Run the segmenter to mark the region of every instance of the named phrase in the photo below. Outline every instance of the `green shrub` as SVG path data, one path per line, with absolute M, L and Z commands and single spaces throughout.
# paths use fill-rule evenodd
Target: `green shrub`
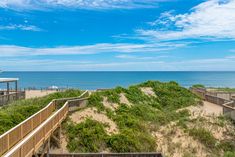
M 43 97 L 30 99 L 16 101 L 8 105 L 1 108 L 0 113 L 0 134 L 1 134 L 18 124 L 32 115 L 44 107 L 49 104 L 49 102 L 53 100 L 54 99 L 69 97 L 76 97 L 82 94 L 80 90 L 66 90 L 68 91 L 54 93 Z
M 235 151 L 233 152 L 227 151 L 229 152 L 225 152 L 223 157 L 235 157 Z
M 132 130 L 126 129 L 128 130 L 124 130 L 120 133 L 116 135 L 112 135 L 108 140 L 107 145 L 111 148 L 113 152 L 148 152 L 155 151 L 155 142 L 154 138 L 147 134 L 146 134 Z
M 66 128 L 67 135 L 69 140 L 67 147 L 70 151 L 75 152 L 99 152 L 105 149 L 106 147 L 106 139 L 108 135 L 107 135 L 103 125 L 96 121 L 90 119 L 86 119 L 86 121 L 79 124 L 69 124 Z
M 97 93 L 93 93 L 90 97 L 88 102 L 88 106 L 95 106 L 99 111 L 103 111 L 105 109 L 102 103 L 103 99 L 100 93 L 101 92 L 95 92 Z
M 198 88 L 205 88 L 205 86 L 201 84 L 196 84 L 191 87 Z

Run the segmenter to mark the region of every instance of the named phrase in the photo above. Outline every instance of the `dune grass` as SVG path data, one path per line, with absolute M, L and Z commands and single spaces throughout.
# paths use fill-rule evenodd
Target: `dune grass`
M 151 132 L 158 127 L 183 118 L 189 116 L 188 111 L 184 110 L 177 112 L 176 110 L 192 105 L 196 105 L 200 100 L 197 96 L 193 94 L 187 89 L 180 86 L 175 82 L 163 83 L 156 81 L 149 81 L 144 83 L 132 86 L 128 88 L 117 87 L 117 88 L 99 92 L 96 92 L 91 95 L 89 100 L 88 107 L 96 107 L 98 111 L 104 113 L 117 124 L 120 133 L 108 135 L 104 132 L 104 126 L 100 123 L 95 121 L 89 120 L 79 124 L 74 124 L 69 121 L 66 125 L 66 131 L 69 136 L 68 147 L 71 152 L 98 152 L 107 150 L 113 152 L 147 152 L 156 151 L 156 145 L 155 140 Z M 107 97 L 109 102 L 115 103 L 120 106 L 114 111 L 104 107 L 102 103 L 104 97 Z M 156 95 L 155 97 L 147 95 L 141 91 L 140 87 L 151 87 Z M 119 99 L 122 92 L 132 105 L 121 104 Z M 80 131 L 72 131 L 78 128 L 82 128 L 82 126 L 87 126 Z M 84 140 L 85 137 L 93 140 Z M 97 136 L 98 133 L 102 136 Z M 92 123 L 94 125 L 87 125 Z M 87 134 L 91 132 L 94 134 Z

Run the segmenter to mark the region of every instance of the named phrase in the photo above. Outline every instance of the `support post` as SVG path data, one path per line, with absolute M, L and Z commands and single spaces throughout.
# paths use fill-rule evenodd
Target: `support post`
M 18 81 L 15 81 L 15 86 L 16 96 L 16 100 L 18 100 Z
M 9 102 L 9 98 L 10 98 L 9 96 L 10 92 L 10 88 L 9 90 L 10 86 L 9 88 L 9 82 L 7 82 L 7 98 Z
M 48 140 L 47 151 L 47 157 L 49 157 L 50 149 L 50 136 Z

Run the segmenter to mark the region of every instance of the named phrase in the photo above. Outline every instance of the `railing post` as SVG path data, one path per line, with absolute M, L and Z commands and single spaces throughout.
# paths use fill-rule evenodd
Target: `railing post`
M 9 134 L 7 134 L 7 148 L 9 151 L 10 147 L 9 138 Z
M 48 138 L 47 149 L 47 157 L 49 157 L 50 149 L 50 137 Z
M 20 125 L 20 134 L 21 140 L 23 137 L 23 127 L 22 126 L 24 125 Z
M 7 96 L 8 98 L 7 98 L 9 102 L 9 94 L 10 94 L 9 89 L 9 82 L 7 82 Z

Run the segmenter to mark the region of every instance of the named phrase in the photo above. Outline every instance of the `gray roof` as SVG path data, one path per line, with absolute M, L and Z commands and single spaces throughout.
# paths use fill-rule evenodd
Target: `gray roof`
M 10 82 L 14 82 L 20 80 L 17 78 L 0 78 L 0 83 Z

